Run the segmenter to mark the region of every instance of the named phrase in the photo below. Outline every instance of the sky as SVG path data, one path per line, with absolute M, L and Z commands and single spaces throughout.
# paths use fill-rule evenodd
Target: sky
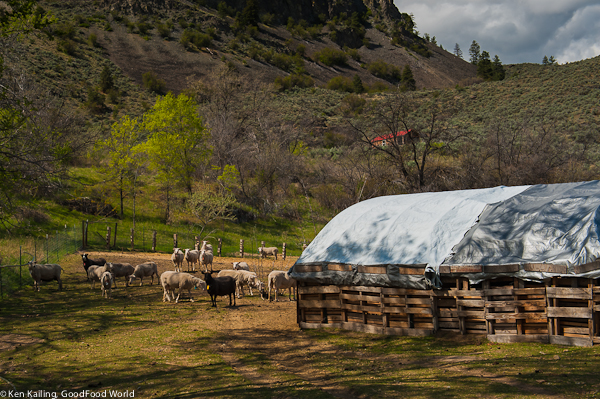
M 426 34 L 436 38 L 437 43 L 449 52 L 453 52 L 457 42 L 465 60 L 469 60 L 469 48 L 474 39 L 479 45 L 482 51 L 487 51 L 492 58 L 497 54 L 503 64 L 528 63 L 541 63 L 544 56 L 553 56 L 559 64 L 578 61 L 600 55 L 600 0 L 408 0 L 392 0 L 401 13 L 413 14 L 416 28 L 422 38 Z

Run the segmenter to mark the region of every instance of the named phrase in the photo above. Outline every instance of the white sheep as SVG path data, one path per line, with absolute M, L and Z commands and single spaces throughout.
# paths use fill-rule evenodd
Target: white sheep
M 117 286 L 115 279 L 119 277 L 124 277 L 126 286 L 127 288 L 129 285 L 129 278 L 134 272 L 134 268 L 131 264 L 127 263 L 121 263 L 107 262 L 108 265 L 110 265 L 110 271 L 113 275 L 113 283 L 116 289 Z
M 291 302 L 292 290 L 294 288 L 294 298 L 296 298 L 296 289 L 297 283 L 295 279 L 290 277 L 286 271 L 279 271 L 275 270 L 268 274 L 268 294 L 269 302 L 271 299 L 271 289 L 274 289 L 275 293 L 275 301 L 278 301 L 278 292 L 281 288 L 282 290 L 289 289 L 289 298 Z
M 210 265 L 210 269 L 212 273 L 213 269 L 212 265 L 213 261 L 213 254 L 212 250 L 204 249 L 202 249 L 200 253 L 199 260 L 201 265 L 204 265 L 204 272 L 208 272 L 208 265 Z
M 190 269 L 190 263 L 192 267 L 193 272 L 194 270 L 195 272 L 195 266 L 198 262 L 199 260 L 200 252 L 199 250 L 195 250 L 185 249 L 184 257 L 187 262 L 188 270 L 189 273 Z
M 253 295 L 252 288 L 260 289 L 262 285 L 256 274 L 256 273 L 243 270 L 222 270 L 218 273 L 217 277 L 221 277 L 228 276 L 232 277 L 236 282 L 236 297 L 239 298 L 244 295 L 243 289 L 244 285 L 248 286 L 250 291 L 250 295 Z
M 112 293 L 112 283 L 113 277 L 111 273 L 107 271 L 106 271 L 101 275 L 100 280 L 101 288 L 103 297 L 110 298 Z
M 174 248 L 174 251 L 172 255 L 171 254 L 171 259 L 175 268 L 175 272 L 180 272 L 183 263 L 184 257 L 184 252 L 183 252 L 178 248 Z
M 169 271 L 165 271 L 160 276 L 160 280 L 164 291 L 163 296 L 163 302 L 169 301 L 170 303 L 172 297 L 174 297 L 174 290 L 178 288 L 178 294 L 175 303 L 178 303 L 182 290 L 187 290 L 190 297 L 190 301 L 194 302 L 192 297 L 191 290 L 193 288 L 200 288 L 206 291 L 207 287 L 205 281 L 188 273 Z
M 133 272 L 129 277 L 129 284 L 132 284 L 133 281 L 139 278 L 140 280 L 140 286 L 143 286 L 143 277 L 151 277 L 151 281 L 150 285 L 152 285 L 154 280 L 154 275 L 156 275 L 158 281 L 160 280 L 159 275 L 157 269 L 157 264 L 153 262 L 146 262 L 136 266 Z
M 233 262 L 233 270 L 244 270 L 248 271 L 250 270 L 249 266 L 246 262 L 242 261 L 238 262 Z
M 42 281 L 51 281 L 55 280 L 58 282 L 59 290 L 62 290 L 62 284 L 61 275 L 62 267 L 57 264 L 38 264 L 33 261 L 28 262 L 29 270 L 30 274 L 34 281 L 34 291 L 40 291 L 40 285 Z
M 277 259 L 278 250 L 277 247 L 259 247 L 258 250 L 258 252 L 261 256 L 261 258 L 264 258 L 268 256 L 269 255 L 273 255 L 275 258 L 276 261 Z
M 111 273 L 112 279 L 112 283 L 114 283 L 114 275 L 112 275 L 111 263 L 107 263 L 103 266 L 99 266 L 95 265 L 89 266 L 87 273 L 88 273 L 88 279 L 91 284 L 91 289 L 95 289 L 95 282 L 100 282 L 102 275 L 106 272 Z

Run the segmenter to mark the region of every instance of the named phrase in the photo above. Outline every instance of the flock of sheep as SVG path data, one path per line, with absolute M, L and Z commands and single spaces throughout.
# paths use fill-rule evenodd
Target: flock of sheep
M 213 277 L 213 255 L 212 246 L 204 240 L 200 250 L 192 250 L 175 248 L 171 258 L 175 271 L 166 271 L 159 275 L 157 264 L 151 261 L 140 264 L 134 267 L 127 263 L 107 262 L 104 258 L 92 259 L 86 254 L 81 255 L 84 268 L 92 290 L 99 281 L 103 297 L 110 298 L 112 291 L 112 287 L 116 287 L 116 278 L 124 277 L 126 287 L 139 278 L 141 287 L 144 278 L 150 278 L 153 285 L 155 274 L 163 289 L 163 302 L 174 300 L 178 303 L 182 292 L 186 290 L 193 303 L 191 289 L 200 289 L 210 294 L 212 306 L 216 307 L 216 297 L 221 296 L 229 296 L 229 306 L 235 306 L 235 298 L 239 298 L 244 295 L 244 286 L 248 287 L 251 296 L 254 289 L 258 290 L 262 299 L 271 299 L 271 289 L 275 294 L 276 302 L 279 290 L 289 290 L 290 301 L 293 289 L 295 298 L 296 281 L 288 276 L 286 271 L 273 270 L 268 276 L 267 282 L 268 294 L 263 283 L 254 272 L 249 271 L 249 265 L 245 262 L 233 262 L 232 270 L 222 270 L 218 272 L 217 277 Z M 29 270 L 34 282 L 34 291 L 40 291 L 40 282 L 56 280 L 62 291 L 62 282 L 61 278 L 62 266 L 55 264 L 38 264 L 32 261 L 29 265 Z M 196 270 L 196 264 L 204 268 L 203 279 L 182 271 L 183 261 L 187 261 L 188 272 Z M 263 258 L 271 254 L 277 259 L 277 247 L 261 248 L 257 251 Z

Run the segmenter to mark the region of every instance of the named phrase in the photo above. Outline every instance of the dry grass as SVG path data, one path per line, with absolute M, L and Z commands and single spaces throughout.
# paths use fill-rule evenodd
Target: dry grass
M 55 282 L 44 284 L 38 294 L 29 287 L 2 301 L 0 322 L 0 391 L 13 389 L 11 384 L 19 391 L 42 389 L 51 392 L 91 390 L 95 392 L 135 390 L 135 397 L 154 398 L 231 398 L 235 397 L 280 398 L 360 398 L 375 397 L 456 398 L 491 397 L 495 398 L 598 397 L 600 389 L 596 376 L 598 348 L 576 348 L 537 344 L 490 344 L 483 336 L 407 337 L 392 337 L 333 330 L 300 330 L 296 323 L 296 303 L 284 300 L 274 304 L 249 295 L 237 301 L 237 305 L 229 308 L 226 298 L 219 298 L 217 309 L 211 307 L 207 294 L 194 293 L 195 302 L 163 303 L 161 287 L 147 285 L 125 288 L 120 280 L 111 300 L 102 299 L 98 285 L 93 291 L 85 280 L 79 254 L 74 254 L 63 260 L 65 290 L 59 293 Z M 106 259 L 136 264 L 151 258 L 158 263 L 160 271 L 172 268 L 167 254 L 104 253 Z M 262 261 L 262 272 L 289 268 L 294 260 Z M 217 258 L 215 269 L 227 268 L 235 258 Z M 258 260 L 248 260 L 258 268 Z

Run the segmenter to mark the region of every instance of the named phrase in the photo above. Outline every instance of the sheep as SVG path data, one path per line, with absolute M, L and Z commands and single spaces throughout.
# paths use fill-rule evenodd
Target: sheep
M 261 256 L 261 258 L 264 258 L 268 256 L 269 255 L 274 255 L 276 261 L 277 259 L 278 250 L 277 247 L 259 247 L 258 250 L 258 252 Z
M 233 262 L 233 270 L 244 270 L 248 271 L 250 270 L 249 266 L 246 262 L 240 261 L 242 262 Z
M 61 270 L 63 270 L 61 266 L 57 264 L 38 264 L 31 260 L 28 264 L 29 268 L 29 272 L 34 281 L 34 291 L 40 291 L 40 284 L 43 280 L 44 282 L 56 280 L 58 283 L 59 290 L 62 290 Z
M 113 281 L 115 288 L 117 287 L 114 278 L 120 277 L 124 277 L 126 286 L 127 288 L 129 285 L 129 281 L 130 277 L 134 272 L 134 268 L 131 264 L 127 263 L 113 263 L 111 262 L 106 264 L 110 264 L 111 272 L 114 276 Z
M 204 265 L 204 273 L 208 272 L 208 265 L 210 265 L 210 269 L 212 273 L 213 269 L 212 265 L 213 261 L 213 254 L 212 250 L 204 249 L 202 249 L 200 253 L 199 259 L 201 265 Z
M 200 252 L 199 250 L 195 250 L 185 249 L 184 257 L 187 262 L 188 270 L 189 273 L 190 269 L 190 263 L 192 266 L 192 270 L 195 271 L 195 265 L 197 264 L 199 260 Z
M 279 271 L 275 270 L 268 274 L 268 297 L 271 302 L 271 289 L 274 289 L 275 293 L 275 301 L 278 301 L 278 292 L 281 288 L 282 290 L 289 289 L 289 298 L 291 302 L 292 290 L 294 288 L 294 297 L 296 300 L 296 286 L 297 284 L 295 279 L 290 277 L 286 271 Z
M 213 307 L 217 307 L 216 300 L 217 296 L 225 296 L 229 295 L 229 306 L 232 307 L 232 296 L 233 298 L 233 306 L 236 306 L 235 300 L 236 284 L 236 280 L 230 276 L 216 277 L 213 278 L 212 275 L 213 271 L 203 273 L 205 281 L 207 285 L 206 287 L 209 294 L 211 298 L 211 302 Z
M 175 268 L 176 273 L 181 271 L 181 267 L 183 263 L 184 257 L 184 253 L 178 248 L 174 248 L 174 251 L 172 255 L 171 254 L 171 259 Z
M 153 262 L 145 262 L 145 263 L 137 265 L 134 269 L 133 273 L 129 277 L 129 284 L 132 284 L 133 281 L 139 278 L 140 280 L 140 286 L 143 286 L 143 277 L 151 277 L 151 281 L 150 285 L 152 285 L 154 280 L 154 275 L 156 275 L 158 280 L 160 281 L 159 275 L 157 269 L 157 264 Z
M 88 268 L 93 265 L 102 266 L 106 263 L 106 260 L 103 258 L 94 259 L 90 259 L 87 253 L 81 254 L 82 258 L 83 266 L 85 270 L 85 271 L 87 275 Z
M 253 295 L 252 288 L 256 288 L 260 290 L 261 284 L 256 274 L 256 273 L 243 270 L 221 270 L 217 276 L 219 277 L 230 276 L 236 280 L 236 297 L 239 298 L 244 295 L 243 290 L 243 286 L 246 285 L 248 286 L 250 291 L 250 295 Z
M 112 291 L 112 283 L 113 277 L 111 273 L 107 271 L 101 275 L 100 279 L 102 294 L 103 297 L 110 298 Z
M 91 289 L 95 289 L 95 282 L 100 282 L 102 275 L 106 272 L 111 273 L 112 278 L 112 282 L 114 285 L 114 276 L 112 273 L 112 267 L 110 263 L 107 263 L 103 266 L 93 265 L 89 267 L 87 272 L 88 274 L 88 280 L 91 284 Z
M 170 303 L 172 297 L 174 297 L 174 289 L 178 289 L 178 295 L 174 302 L 177 303 L 183 290 L 187 290 L 190 297 L 190 301 L 194 302 L 190 289 L 199 287 L 204 290 L 207 290 L 206 282 L 199 278 L 187 273 L 171 271 L 165 271 L 160 276 L 160 281 L 164 291 L 163 296 L 163 302 L 169 301 Z

